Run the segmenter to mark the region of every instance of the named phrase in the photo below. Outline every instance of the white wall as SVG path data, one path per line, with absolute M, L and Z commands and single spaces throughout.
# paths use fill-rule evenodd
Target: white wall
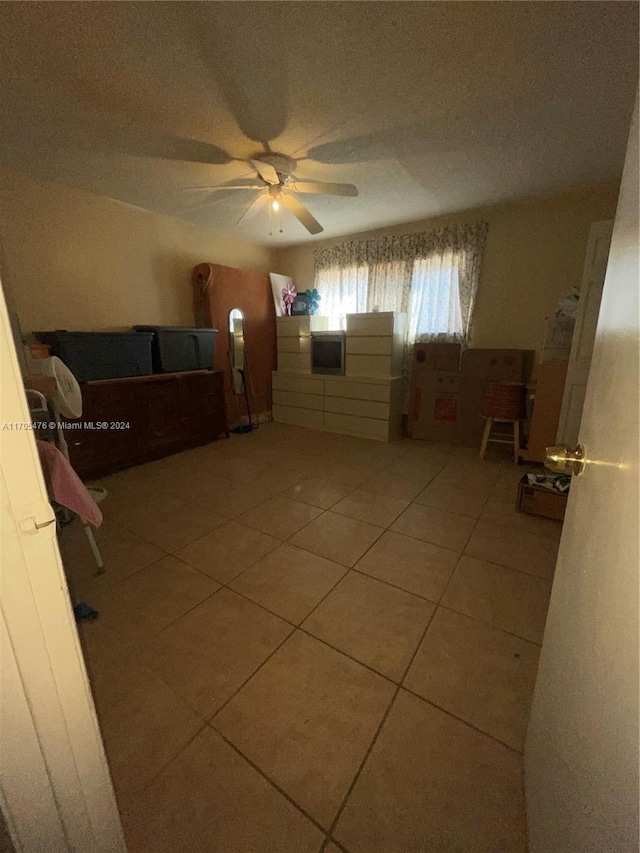
M 598 187 L 547 198 L 507 203 L 467 211 L 401 226 L 283 249 L 276 252 L 276 271 L 291 276 L 299 290 L 314 286 L 313 251 L 315 247 L 334 245 L 345 240 L 429 230 L 448 224 L 486 220 L 489 224 L 489 232 L 471 332 L 471 347 L 541 349 L 544 332 L 544 318 L 554 312 L 559 298 L 573 286 L 580 286 L 590 224 L 595 221 L 613 218 L 617 196 L 617 187 Z
M 126 328 L 136 324 L 193 325 L 190 272 L 198 262 L 211 262 L 267 273 L 271 266 L 271 249 L 222 236 L 210 229 L 193 226 L 173 218 L 151 213 L 110 199 L 53 182 L 39 183 L 14 173 L 0 172 L 0 228 L 2 280 L 10 309 L 19 313 L 23 331 L 63 328 L 71 330 L 110 330 Z
M 638 202 L 638 115 L 636 107 L 614 229 L 579 439 L 586 449 L 587 466 L 572 484 L 557 564 L 525 751 L 525 772 L 531 853 L 638 853 L 639 771 L 639 469 L 640 421 Z

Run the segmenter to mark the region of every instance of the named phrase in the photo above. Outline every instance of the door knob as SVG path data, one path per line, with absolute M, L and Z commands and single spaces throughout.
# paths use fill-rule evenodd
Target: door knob
M 545 466 L 555 472 L 567 474 L 579 474 L 583 471 L 585 464 L 585 454 L 584 447 L 579 444 L 573 449 L 565 445 L 546 447 Z

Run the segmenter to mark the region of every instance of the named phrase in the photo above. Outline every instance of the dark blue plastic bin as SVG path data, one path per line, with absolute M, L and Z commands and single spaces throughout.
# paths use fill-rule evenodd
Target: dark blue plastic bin
M 217 330 L 208 328 L 171 327 L 139 325 L 133 327 L 138 334 L 153 333 L 152 350 L 153 372 L 178 372 L 213 368 Z
M 102 332 L 75 332 L 58 330 L 56 331 L 35 333 L 38 340 L 52 347 L 52 354 L 61 359 L 80 382 L 103 379 L 109 379 L 148 375 L 153 372 L 151 347 L 153 334 Z

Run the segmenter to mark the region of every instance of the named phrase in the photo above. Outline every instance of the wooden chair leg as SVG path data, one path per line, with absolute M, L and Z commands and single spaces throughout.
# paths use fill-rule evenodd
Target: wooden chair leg
M 480 451 L 480 458 L 483 459 L 485 454 L 492 426 L 493 420 L 487 417 L 483 435 Z
M 513 422 L 513 431 L 514 453 L 514 460 L 517 465 L 520 453 L 520 424 L 517 420 Z

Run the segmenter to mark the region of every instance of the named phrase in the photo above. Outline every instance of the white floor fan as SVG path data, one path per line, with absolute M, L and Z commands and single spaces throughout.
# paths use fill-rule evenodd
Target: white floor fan
M 74 375 L 64 363 L 54 355 L 53 357 L 36 361 L 41 373 L 55 379 L 57 388 L 55 395 L 48 400 L 56 426 L 57 446 L 69 462 L 68 445 L 62 425 L 62 417 L 76 419 L 82 417 L 82 396 L 80 387 Z M 97 566 L 99 574 L 105 572 L 105 565 L 90 524 L 81 518 L 84 530 Z M 86 487 L 96 503 L 100 503 L 107 495 L 106 489 L 94 487 Z

